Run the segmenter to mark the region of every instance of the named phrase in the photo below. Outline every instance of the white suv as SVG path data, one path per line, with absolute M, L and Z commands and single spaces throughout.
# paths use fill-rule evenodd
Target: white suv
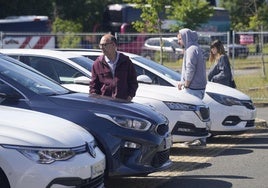
M 105 156 L 96 145 L 93 136 L 79 126 L 71 122 L 58 117 L 38 112 L 5 106 L 0 106 L 0 112 L 1 116 L 0 123 L 0 182 L 1 188 L 26 188 L 63 187 L 68 186 L 77 187 L 92 186 L 100 188 L 105 187 L 103 182 L 105 166 Z

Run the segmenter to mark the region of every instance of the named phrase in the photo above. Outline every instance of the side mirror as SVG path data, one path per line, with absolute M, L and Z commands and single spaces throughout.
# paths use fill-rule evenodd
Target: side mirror
M 152 84 L 153 81 L 152 80 L 149 76 L 145 75 L 140 75 L 137 77 L 137 81 L 140 83 Z
M 78 84 L 89 85 L 90 81 L 90 78 L 89 78 L 85 76 L 81 76 L 74 79 L 74 84 Z

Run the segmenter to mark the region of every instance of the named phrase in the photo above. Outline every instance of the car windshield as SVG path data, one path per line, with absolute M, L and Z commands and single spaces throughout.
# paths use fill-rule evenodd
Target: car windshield
M 26 67 L 24 64 L 12 58 L 5 56 L 1 56 L 0 59 L 1 59 L 0 64 L 0 75 L 3 77 L 16 82 L 16 83 L 25 87 L 38 94 L 43 95 L 57 95 L 69 93 L 70 91 L 61 86 L 38 73 L 31 68 Z
M 181 76 L 180 73 L 177 72 L 162 65 L 149 59 L 148 59 L 140 56 L 137 56 L 130 58 L 133 59 L 153 69 L 161 74 L 166 76 L 174 80 L 179 81 Z
M 91 73 L 92 66 L 94 62 L 94 61 L 86 57 L 82 56 L 80 57 L 69 58 L 70 60 L 76 63 L 86 69 L 90 71 Z

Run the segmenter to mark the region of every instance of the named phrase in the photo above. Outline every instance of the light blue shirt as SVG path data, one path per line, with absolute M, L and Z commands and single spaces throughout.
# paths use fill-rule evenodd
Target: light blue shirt
M 116 59 L 115 61 L 111 61 L 110 58 L 109 60 L 107 56 L 104 57 L 106 62 L 107 62 L 110 68 L 113 75 L 114 77 L 115 71 L 115 70 L 117 63 L 119 59 L 119 54 L 117 51 L 116 54 L 117 52 Z

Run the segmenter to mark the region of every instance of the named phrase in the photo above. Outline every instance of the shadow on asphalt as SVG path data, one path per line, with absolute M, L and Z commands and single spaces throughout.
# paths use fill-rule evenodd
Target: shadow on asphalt
M 252 179 L 252 178 L 241 176 L 218 176 L 213 175 L 209 176 L 183 176 L 175 177 L 164 183 L 154 188 L 230 188 L 232 187 L 232 183 L 225 181 L 221 180 L 217 180 L 217 178 L 220 179 L 226 178 L 229 179 Z
M 171 149 L 171 156 L 178 157 L 173 161 L 173 165 L 162 174 L 156 174 L 152 176 L 138 177 L 126 177 L 110 179 L 108 182 L 106 182 L 105 188 L 167 188 L 229 188 L 233 187 L 230 179 L 252 179 L 251 177 L 227 175 L 223 176 L 222 175 L 190 176 L 183 175 L 183 172 L 186 172 L 210 167 L 213 164 L 206 162 L 199 162 L 195 161 L 194 162 L 195 158 L 203 157 L 207 158 L 215 156 L 220 156 L 245 155 L 253 152 L 253 149 L 268 149 L 268 147 L 262 145 L 256 146 L 256 144 L 268 144 L 268 139 L 267 137 L 268 131 L 267 127 L 266 129 L 260 129 L 251 131 L 246 135 L 235 135 L 215 136 L 208 140 L 207 145 L 210 147 L 200 148 L 194 148 L 196 149 L 189 148 L 177 147 L 176 144 Z M 188 156 L 193 157 L 192 161 L 180 161 L 181 157 L 185 159 Z M 228 181 L 224 181 L 225 178 L 230 180 Z M 229 144 L 233 146 L 229 147 Z
M 108 187 L 106 184 L 106 188 L 120 188 L 118 187 L 127 188 L 231 188 L 233 184 L 227 181 L 219 180 L 220 179 L 226 178 L 231 179 L 250 179 L 252 178 L 241 176 L 217 176 L 213 175 L 211 176 L 179 176 L 167 179 L 169 177 L 162 177 L 160 176 L 156 177 L 132 179 L 130 178 L 119 178 L 112 181 L 110 181 Z

